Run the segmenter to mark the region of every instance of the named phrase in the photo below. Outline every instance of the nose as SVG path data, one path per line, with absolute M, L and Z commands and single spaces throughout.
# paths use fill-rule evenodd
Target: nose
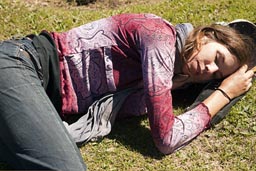
M 219 70 L 219 67 L 215 64 L 217 63 L 213 62 L 209 64 L 206 64 L 205 69 L 208 73 L 213 73 Z

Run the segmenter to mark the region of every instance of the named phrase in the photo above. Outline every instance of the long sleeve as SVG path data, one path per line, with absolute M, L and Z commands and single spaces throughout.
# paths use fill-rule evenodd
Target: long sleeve
M 161 25 L 157 22 L 153 25 L 147 26 L 148 22 L 143 26 L 146 28 L 150 28 L 146 34 L 145 31 L 139 30 L 141 32 L 138 32 L 140 38 L 141 56 L 143 76 L 145 98 L 152 135 L 155 141 L 164 140 L 166 136 L 171 137 L 167 134 L 169 134 L 174 122 L 174 117 L 172 105 L 171 86 L 172 88 L 172 78 L 174 73 L 175 41 L 176 38 L 174 28 L 171 26 L 165 26 Z M 166 143 L 170 142 L 163 142 Z
M 128 88 L 132 86 L 137 86 L 143 89 L 143 92 L 138 92 L 130 96 L 134 104 L 129 104 L 129 100 L 125 103 L 128 107 L 121 111 L 128 114 L 125 109 L 135 108 L 129 112 L 137 112 L 136 115 L 143 112 L 147 112 L 153 139 L 160 151 L 166 154 L 170 153 L 192 139 L 204 130 L 209 120 L 209 116 L 207 108 L 201 105 L 191 111 L 176 117 L 173 112 L 172 97 L 171 93 L 172 85 L 172 79 L 174 75 L 174 66 L 177 40 L 181 40 L 182 36 L 176 36 L 183 30 L 177 30 L 167 21 L 157 16 L 150 14 L 121 14 L 89 23 L 63 33 L 52 33 L 57 45 L 60 59 L 62 102 L 62 112 L 64 115 L 84 113 L 93 102 L 93 100 L 98 98 L 107 93 L 117 91 Z M 133 105 L 138 102 L 143 105 Z M 139 101 L 144 98 L 144 102 Z
M 170 131 L 171 137 L 164 137 L 167 138 L 167 142 L 170 139 L 169 143 L 165 144 L 164 144 L 160 141 L 155 141 L 156 145 L 161 152 L 165 154 L 169 154 L 179 149 L 187 144 L 196 137 L 202 132 L 209 126 L 210 116 L 208 110 L 208 108 L 202 103 L 195 108 L 187 112 L 176 117 L 175 118 L 173 126 L 171 130 Z
M 174 73 L 174 64 L 176 48 L 175 46 L 176 40 L 176 33 L 173 27 L 159 19 L 159 22 L 155 21 L 155 25 L 148 22 L 143 25 L 148 30 L 139 30 L 136 37 L 140 37 L 139 46 L 140 44 L 144 87 L 145 98 L 152 136 L 156 145 L 161 152 L 165 154 L 168 154 L 173 152 L 190 141 L 202 132 L 208 125 L 210 117 L 207 107 L 202 104 L 199 105 L 194 109 L 176 117 L 173 112 L 172 97 L 171 92 L 172 84 L 172 80 Z

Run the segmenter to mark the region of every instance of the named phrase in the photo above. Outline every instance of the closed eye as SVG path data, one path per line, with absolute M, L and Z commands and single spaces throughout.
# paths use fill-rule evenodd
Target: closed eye
M 224 63 L 224 59 L 225 59 L 223 54 L 221 52 L 217 51 L 216 54 L 215 60 L 215 64 L 218 66 L 219 70 L 213 73 L 213 78 L 215 79 L 219 79 L 224 78 L 223 73 L 221 71 L 220 64 L 223 63 Z

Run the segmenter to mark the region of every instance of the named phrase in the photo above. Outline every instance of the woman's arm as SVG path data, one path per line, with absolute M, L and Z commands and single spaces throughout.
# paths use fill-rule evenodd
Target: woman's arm
M 211 116 L 212 117 L 227 104 L 229 103 L 229 99 L 219 90 L 215 90 L 210 96 L 197 106 L 191 110 L 187 111 L 187 112 L 176 117 L 173 126 L 172 130 L 170 130 L 171 137 L 170 139 L 170 143 L 165 145 L 164 144 L 156 143 L 160 151 L 165 154 L 169 154 L 186 145 L 208 127 L 209 121 Z M 253 74 L 252 70 L 247 71 L 247 66 L 245 65 L 236 72 L 224 80 L 219 87 L 222 90 L 232 99 L 248 91 L 252 84 L 251 82 Z
M 226 95 L 232 99 L 244 93 L 249 90 L 249 89 L 252 85 L 251 81 L 254 74 L 252 70 L 246 70 L 248 69 L 247 65 L 244 65 L 236 72 L 224 80 L 219 87 Z M 216 90 L 206 99 L 202 102 L 208 107 L 209 112 L 211 116 L 212 117 L 220 111 L 225 105 L 229 103 L 229 100 L 220 90 Z

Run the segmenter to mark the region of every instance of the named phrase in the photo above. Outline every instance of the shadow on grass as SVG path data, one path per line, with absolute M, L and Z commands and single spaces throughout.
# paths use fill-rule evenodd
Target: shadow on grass
M 163 156 L 156 148 L 153 142 L 153 140 L 151 136 L 149 128 L 142 124 L 147 118 L 147 116 L 139 116 L 141 117 L 137 117 L 121 120 L 116 121 L 116 122 L 111 132 L 108 136 L 108 138 L 117 140 L 119 142 L 124 145 L 127 149 L 131 149 L 131 151 L 136 151 L 140 153 L 145 156 L 151 157 L 157 159 L 161 159 Z
M 8 165 L 2 162 L 0 162 L 0 170 L 10 170 L 10 166 L 9 168 Z
M 145 115 L 146 116 L 135 117 L 127 119 L 121 120 L 116 121 L 114 126 L 111 132 L 108 136 L 108 138 L 117 140 L 119 142 L 129 149 L 134 150 L 142 154 L 142 155 L 157 159 L 160 159 L 164 157 L 164 155 L 158 151 L 154 144 L 153 140 L 151 136 L 150 129 L 146 126 L 149 124 L 144 122 L 147 122 L 147 116 Z M 204 85 L 193 85 L 195 86 L 190 86 L 189 88 L 172 92 L 173 100 L 173 107 L 176 108 L 185 108 L 192 104 L 195 99 L 199 93 L 202 89 Z
M 96 0 L 68 0 L 66 1 L 70 3 L 71 2 L 76 2 L 78 6 L 79 5 L 88 5 L 90 3 L 96 2 Z

